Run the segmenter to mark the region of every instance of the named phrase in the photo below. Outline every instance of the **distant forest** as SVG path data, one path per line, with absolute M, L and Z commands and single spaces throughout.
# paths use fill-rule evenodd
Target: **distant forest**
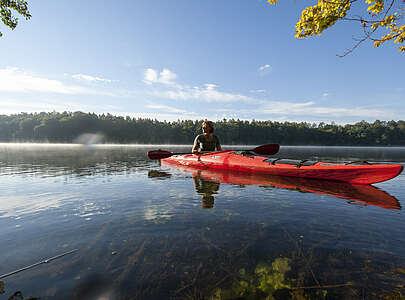
M 48 113 L 43 112 L 39 113 L 23 113 L 12 115 L 0 115 L 0 142 L 47 142 L 68 143 L 77 142 L 80 135 L 92 133 L 102 137 L 101 141 L 105 143 L 169 144 L 192 144 L 195 136 L 201 132 L 201 125 L 202 121 L 180 120 L 172 122 L 149 119 L 114 116 L 110 114 L 100 114 L 77 112 L 56 112 Z M 317 124 L 290 122 L 260 121 L 247 121 L 231 119 L 225 119 L 216 122 L 215 132 L 223 145 L 255 145 L 267 143 L 278 143 L 282 145 L 324 145 L 377 146 L 405 146 L 405 121 L 377 121 L 370 123 L 363 121 L 353 124 L 342 125 L 321 123 Z

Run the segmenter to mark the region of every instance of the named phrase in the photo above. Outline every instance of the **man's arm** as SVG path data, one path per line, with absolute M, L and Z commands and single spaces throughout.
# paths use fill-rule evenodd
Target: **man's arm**
M 192 148 L 192 153 L 197 153 L 198 151 L 198 140 L 199 136 L 197 136 L 194 141 L 194 144 Z
M 219 139 L 220 138 L 216 137 L 216 147 L 217 151 L 222 151 L 222 149 L 221 145 L 219 141 Z

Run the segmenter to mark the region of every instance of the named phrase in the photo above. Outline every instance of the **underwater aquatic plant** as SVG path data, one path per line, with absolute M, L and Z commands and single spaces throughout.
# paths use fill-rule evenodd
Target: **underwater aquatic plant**
M 290 263 L 290 259 L 286 258 L 276 258 L 271 265 L 267 264 L 258 264 L 255 269 L 253 274 L 248 274 L 245 269 L 241 269 L 238 275 L 240 279 L 234 281 L 230 289 L 217 289 L 210 299 L 213 300 L 221 300 L 232 299 L 242 297 L 245 299 L 256 299 L 260 298 L 265 299 L 275 299 L 273 295 L 277 290 L 286 289 L 290 289 L 290 285 L 286 279 L 286 273 L 291 270 Z

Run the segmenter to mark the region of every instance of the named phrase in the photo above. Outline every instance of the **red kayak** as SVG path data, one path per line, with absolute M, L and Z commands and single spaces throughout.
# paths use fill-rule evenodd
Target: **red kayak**
M 344 164 L 340 163 L 321 162 L 304 160 L 294 160 L 288 159 L 270 158 L 266 156 L 257 155 L 250 151 L 244 151 L 226 150 L 202 154 L 189 154 L 175 155 L 162 159 L 163 162 L 173 164 L 203 168 L 208 168 L 237 171 L 240 172 L 250 172 L 273 175 L 328 180 L 345 182 L 359 184 L 372 184 L 388 180 L 394 178 L 402 172 L 404 166 L 397 164 L 373 164 L 366 162 L 353 162 Z
M 242 186 L 256 185 L 273 187 L 317 194 L 333 196 L 342 199 L 350 200 L 350 204 L 367 205 L 372 205 L 387 209 L 397 210 L 402 209 L 397 199 L 386 192 L 370 185 L 356 184 L 302 178 L 267 175 L 269 174 L 238 172 L 218 169 L 208 168 L 193 167 L 181 165 L 174 166 L 181 170 L 192 174 L 193 177 L 197 177 L 207 181 L 220 183 L 231 184 Z M 165 160 L 162 161 L 162 165 L 173 165 Z

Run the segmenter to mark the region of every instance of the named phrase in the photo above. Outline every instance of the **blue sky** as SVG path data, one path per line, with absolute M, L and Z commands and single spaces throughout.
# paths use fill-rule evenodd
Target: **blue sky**
M 365 42 L 351 54 L 343 58 L 336 57 L 354 44 L 353 37 L 360 33 L 358 24 L 343 21 L 325 32 L 321 37 L 299 40 L 294 38 L 294 27 L 302 9 L 311 2 L 301 3 L 285 0 L 273 7 L 264 0 L 140 0 L 130 1 L 28 0 L 32 19 L 27 21 L 22 18 L 14 32 L 0 25 L 3 36 L 0 40 L 0 114 L 48 111 L 81 111 L 165 120 L 190 119 L 227 119 L 322 122 L 344 124 L 365 120 L 371 122 L 375 120 L 399 120 L 405 117 L 405 57 L 393 45 L 385 45 L 379 48 L 372 47 L 371 42 Z

